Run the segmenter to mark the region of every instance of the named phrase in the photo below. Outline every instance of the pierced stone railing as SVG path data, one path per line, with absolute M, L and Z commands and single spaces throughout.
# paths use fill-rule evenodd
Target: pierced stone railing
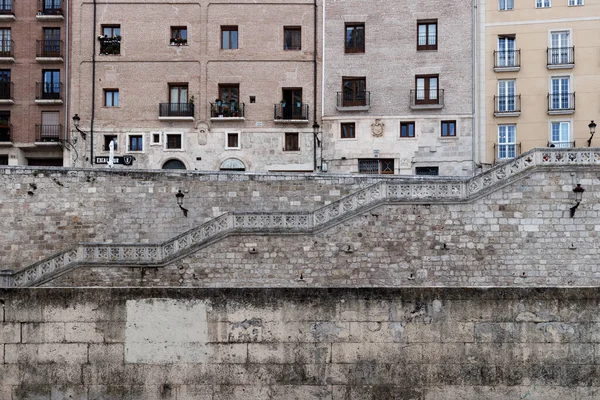
M 466 201 L 482 195 L 492 188 L 509 183 L 513 177 L 535 167 L 549 167 L 575 165 L 583 166 L 600 165 L 600 148 L 588 149 L 538 149 L 530 151 L 515 159 L 495 166 L 489 170 L 472 178 L 431 178 L 397 177 L 381 181 L 311 212 L 254 212 L 242 213 L 234 212 L 226 213 L 197 227 L 160 244 L 106 244 L 84 243 L 34 264 L 18 272 L 0 271 L 0 287 L 22 287 L 33 286 L 48 281 L 54 276 L 81 265 L 147 266 L 158 267 L 232 233 L 294 233 L 313 232 L 327 227 L 384 202 L 423 201 Z

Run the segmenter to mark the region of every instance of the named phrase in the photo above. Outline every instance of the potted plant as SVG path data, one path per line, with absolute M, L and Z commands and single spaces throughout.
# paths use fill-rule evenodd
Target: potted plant
M 284 107 L 286 106 L 286 101 L 287 100 L 283 99 L 281 101 L 281 106 Z
M 193 105 L 194 103 L 194 96 L 192 95 L 189 100 L 188 102 Z
M 218 98 L 215 101 L 216 105 L 219 107 L 221 107 L 222 103 L 222 100 Z
M 6 119 L 0 119 L 0 128 L 8 128 L 9 126 L 9 121 Z

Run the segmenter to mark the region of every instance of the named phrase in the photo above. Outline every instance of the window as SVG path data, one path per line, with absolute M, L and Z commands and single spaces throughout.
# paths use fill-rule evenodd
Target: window
M 238 49 L 238 26 L 221 26 L 221 49 Z
M 515 98 L 516 100 L 515 92 L 516 80 L 498 80 L 498 101 L 497 108 L 498 112 L 506 112 L 515 111 L 516 109 Z
M 343 88 L 343 107 L 366 106 L 366 77 L 343 77 L 342 82 Z
M 11 88 L 11 70 L 7 69 L 0 69 L 0 99 L 12 99 Z
M 13 12 L 13 8 L 12 6 L 13 0 L 0 0 L 0 14 L 12 14 Z
M 177 26 L 173 27 L 173 25 L 171 28 L 170 45 L 180 46 L 183 45 L 187 45 L 187 27 L 183 26 Z
M 439 98 L 438 75 L 424 75 L 422 76 L 416 76 L 416 80 L 415 103 L 418 104 L 439 104 Z
M 456 121 L 442 121 L 441 124 L 441 136 L 444 137 L 455 137 L 456 135 Z
M 0 29 L 0 57 L 10 57 L 12 56 L 12 52 L 11 29 L 9 28 L 4 28 Z
M 58 15 L 62 14 L 61 1 L 62 0 L 44 0 L 42 1 L 43 5 L 42 12 L 45 15 Z
M 499 10 L 503 11 L 506 10 L 513 10 L 514 6 L 514 0 L 499 0 Z
M 358 159 L 358 172 L 362 174 L 394 174 L 394 159 Z
M 44 39 L 41 43 L 41 48 L 38 48 L 38 54 L 44 57 L 61 57 L 60 44 L 60 28 L 44 28 L 43 32 L 44 34 Z
M 355 138 L 355 123 L 341 123 L 341 137 L 342 139 L 346 139 Z
M 549 95 L 549 110 L 555 110 L 570 109 L 574 107 L 574 100 L 571 93 L 569 93 L 570 89 L 570 77 L 552 77 L 551 80 L 551 92 Z
M 105 55 L 120 55 L 120 44 L 121 40 L 120 25 L 102 25 L 102 36 L 99 37 L 100 45 L 100 54 Z
M 60 99 L 60 85 L 61 87 L 60 78 L 60 70 L 42 70 L 42 99 L 52 100 L 53 99 L 55 100 Z
M 547 8 L 551 7 L 551 0 L 536 0 L 536 8 Z
M 308 108 L 303 105 L 302 88 L 282 88 L 281 115 L 282 119 L 287 120 L 304 120 L 308 119 Z
M 569 0 L 568 6 L 575 6 L 584 5 L 584 0 Z
M 345 53 L 365 53 L 365 23 L 345 23 Z
M 118 107 L 119 105 L 119 90 L 117 89 L 105 89 L 104 92 L 104 106 L 107 107 Z
M 570 138 L 570 122 L 551 122 L 551 134 L 550 147 L 568 148 L 573 147 Z
M 114 150 L 116 151 L 118 148 L 117 136 L 115 135 L 104 135 L 104 140 L 103 151 L 109 151 L 110 147 L 109 146 L 111 141 L 115 141 L 113 142 L 114 146 Z
M 498 36 L 498 48 L 496 64 L 499 67 L 509 67 L 516 66 L 516 56 L 515 45 L 516 41 L 515 36 Z
M 132 135 L 128 136 L 128 151 L 143 151 L 143 136 L 141 135 Z
M 237 133 L 227 133 L 227 141 L 226 148 L 231 149 L 238 149 L 240 148 L 239 139 L 239 134 Z
M 516 157 L 516 125 L 499 125 L 498 130 L 498 153 L 497 155 L 498 159 L 510 159 Z
M 40 136 L 36 139 L 39 141 L 57 141 L 60 139 L 62 128 L 60 124 L 60 113 L 57 111 L 43 111 L 41 117 L 41 123 Z
M 417 21 L 417 50 L 437 50 L 437 20 L 428 20 L 426 21 Z
M 239 117 L 240 113 L 239 106 L 240 108 L 239 99 L 239 84 L 220 84 L 219 87 L 219 95 L 220 105 L 218 100 L 216 106 L 217 108 L 217 115 L 225 117 Z
M 161 133 L 152 133 L 151 135 L 152 141 L 152 145 L 160 145 L 161 143 Z
M 0 111 L 0 142 L 10 142 L 11 140 L 10 129 L 10 111 Z
M 548 64 L 552 65 L 565 64 L 569 64 L 573 63 L 573 55 L 572 48 L 570 44 L 570 31 L 557 31 L 555 32 L 551 32 L 551 46 L 548 50 Z
M 0 155 L 0 165 L 8 165 L 8 155 Z M 1 142 L 3 140 L 1 139 L 0 139 Z
M 416 167 L 415 170 L 416 175 L 427 176 L 435 176 L 439 175 L 439 167 L 435 166 L 427 166 L 425 167 Z
M 166 149 L 182 149 L 182 138 L 181 134 L 167 134 L 166 137 Z
M 415 123 L 413 122 L 401 122 L 400 125 L 400 137 L 403 138 L 409 138 L 415 137 Z
M 298 151 L 300 150 L 299 145 L 299 135 L 297 132 L 291 133 L 286 132 L 285 135 L 285 144 L 284 151 Z
M 284 27 L 284 50 L 301 50 L 301 27 Z

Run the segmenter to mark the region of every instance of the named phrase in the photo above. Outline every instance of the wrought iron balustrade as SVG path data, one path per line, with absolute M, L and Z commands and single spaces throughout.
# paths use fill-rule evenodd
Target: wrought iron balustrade
M 510 95 L 508 96 L 494 96 L 494 103 L 495 107 L 493 112 L 497 114 L 501 114 L 505 113 L 507 114 L 514 113 L 521 113 L 521 95 Z
M 63 56 L 62 51 L 64 47 L 63 41 L 59 40 L 36 40 L 36 57 L 41 58 L 62 58 Z
M 309 106 L 310 105 L 298 102 L 294 102 L 290 103 L 286 102 L 287 103 L 274 104 L 274 120 L 291 120 L 308 121 L 309 117 Z
M 554 48 L 547 48 L 547 65 L 550 66 L 571 65 L 574 64 L 574 47 L 556 47 Z
M 501 50 L 493 52 L 494 58 L 494 68 L 496 69 L 509 68 L 513 68 L 520 67 L 520 49 L 518 50 Z
M 36 89 L 35 100 L 62 100 L 62 83 L 48 82 L 36 82 Z
M 159 103 L 159 117 L 194 117 L 194 103 Z
M 575 93 L 562 93 L 554 94 L 550 93 L 548 96 L 548 112 L 557 111 L 573 112 L 575 109 Z
M 370 91 L 361 91 L 356 93 L 352 92 L 337 92 L 337 107 L 370 107 Z
M 245 103 L 234 102 L 226 103 L 223 102 L 219 103 L 210 103 L 211 111 L 211 118 L 245 118 Z
M 62 125 L 56 125 L 36 124 L 36 142 L 57 142 L 63 139 L 63 135 L 64 131 Z

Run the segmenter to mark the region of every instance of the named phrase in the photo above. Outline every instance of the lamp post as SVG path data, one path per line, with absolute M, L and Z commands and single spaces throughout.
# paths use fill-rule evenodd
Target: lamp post
M 582 200 L 582 196 L 585 191 L 585 189 L 581 187 L 581 184 L 577 184 L 573 191 L 575 194 L 576 200 L 576 204 L 572 207 L 570 209 L 570 217 L 573 218 L 576 210 L 580 204 Z
M 181 189 L 179 189 L 175 196 L 177 196 L 176 197 L 177 204 L 183 212 L 184 216 L 187 217 L 188 211 L 187 209 L 183 207 L 183 200 L 185 195 L 182 193 Z
M 591 142 L 595 132 L 596 126 L 597 126 L 595 122 L 592 120 L 588 126 L 588 127 L 590 131 L 590 137 L 588 140 L 588 147 L 591 147 Z
M 80 122 L 80 118 L 77 113 L 72 117 L 75 128 L 81 135 L 83 140 L 86 140 L 87 134 L 87 133 L 80 129 L 79 126 Z M 92 166 L 94 165 L 93 152 L 93 135 L 90 135 L 91 144 L 90 145 L 90 162 Z

